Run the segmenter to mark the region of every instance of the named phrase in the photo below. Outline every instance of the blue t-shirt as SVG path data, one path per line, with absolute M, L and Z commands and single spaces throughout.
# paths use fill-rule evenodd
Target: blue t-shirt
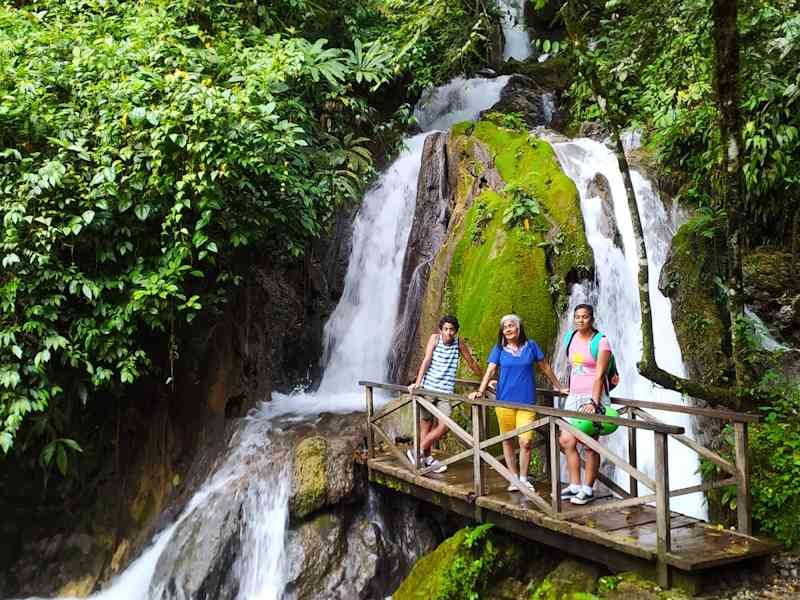
M 487 362 L 497 364 L 500 369 L 500 375 L 497 387 L 497 401 L 530 405 L 536 404 L 536 394 L 533 370 L 534 363 L 544 360 L 544 353 L 534 341 L 528 340 L 517 357 L 497 345 L 493 347 Z

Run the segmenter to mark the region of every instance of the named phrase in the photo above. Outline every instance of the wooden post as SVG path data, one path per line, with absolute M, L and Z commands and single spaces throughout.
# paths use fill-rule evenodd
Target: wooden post
M 548 466 L 550 475 L 551 493 L 551 505 L 554 512 L 558 514 L 561 510 L 561 493 L 560 470 L 560 447 L 558 441 L 558 429 L 556 420 L 552 415 L 549 419 L 549 457 Z
M 747 535 L 752 535 L 751 512 L 751 501 L 749 485 L 748 440 L 747 422 L 734 422 L 735 446 L 735 464 L 737 484 L 737 511 L 738 531 Z
M 628 437 L 628 463 L 635 468 L 637 468 L 637 428 L 629 427 L 627 431 Z M 633 476 L 629 475 L 629 493 L 634 497 L 638 497 L 638 481 Z M 629 419 L 635 419 L 636 416 L 634 411 L 629 411 Z
M 370 385 L 365 388 L 367 420 L 367 440 L 368 458 L 372 460 L 375 456 L 375 444 L 374 433 L 372 427 L 372 422 L 374 414 L 373 389 Z
M 482 431 L 482 423 L 481 406 L 473 404 L 471 408 L 473 442 L 473 459 L 474 487 L 476 498 L 485 494 L 485 479 L 483 471 L 483 464 L 480 453 L 480 445 L 483 434 Z
M 671 550 L 671 534 L 669 492 L 668 457 L 668 435 L 660 432 L 654 432 L 655 466 L 657 533 L 657 582 L 661 587 L 666 589 L 670 587 L 669 567 L 667 563 L 667 555 Z
M 411 395 L 412 401 L 413 436 L 413 451 L 414 459 L 412 468 L 414 473 L 417 473 L 419 469 L 420 445 L 420 416 L 419 405 L 413 391 Z

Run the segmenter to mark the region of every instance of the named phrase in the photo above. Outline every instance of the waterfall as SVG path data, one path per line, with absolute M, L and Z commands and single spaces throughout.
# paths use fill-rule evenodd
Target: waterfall
M 107 589 L 92 596 L 96 600 L 140 600 L 160 598 L 169 585 L 180 590 L 180 581 L 201 576 L 190 569 L 178 578 L 174 570 L 182 551 L 194 552 L 208 540 L 193 539 L 191 530 L 182 537 L 176 532 L 181 524 L 213 515 L 220 502 L 230 502 L 231 488 L 243 502 L 238 534 L 241 546 L 229 576 L 235 579 L 228 588 L 238 589 L 238 600 L 271 600 L 283 597 L 287 573 L 285 544 L 289 513 L 291 449 L 281 444 L 280 427 L 274 427 L 277 418 L 291 413 L 291 420 L 310 418 L 322 412 L 347 412 L 363 410 L 363 395 L 356 386 L 359 379 L 382 379 L 385 375 L 388 353 L 399 301 L 402 264 L 414 212 L 421 156 L 425 137 L 433 130 L 446 129 L 457 122 L 472 120 L 498 101 L 509 77 L 458 79 L 425 94 L 414 112 L 424 132 L 406 139 L 403 151 L 368 190 L 354 222 L 353 243 L 342 297 L 324 329 L 324 376 L 317 392 L 288 395 L 274 394 L 272 402 L 263 404 L 249 415 L 243 428 L 232 439 L 227 459 L 194 496 L 176 521 L 156 536 L 151 544 Z
M 504 60 L 514 59 L 520 61 L 527 59 L 531 54 L 531 40 L 525 24 L 524 15 L 524 0 L 498 0 L 498 6 L 501 12 L 502 20 L 502 28 L 505 40 L 503 55 Z
M 581 301 L 595 305 L 597 327 L 607 335 L 615 355 L 620 375 L 620 382 L 613 395 L 683 405 L 688 401 L 678 393 L 656 386 L 639 374 L 636 367 L 642 351 L 641 320 L 638 292 L 638 268 L 633 230 L 622 176 L 614 153 L 601 143 L 585 139 L 553 144 L 564 172 L 575 182 L 580 195 L 587 237 L 595 256 L 595 281 L 573 286 L 569 309 L 561 326 L 562 335 L 571 322 L 572 309 Z M 631 171 L 648 254 L 651 304 L 655 336 L 655 354 L 659 366 L 678 376 L 685 376 L 685 370 L 671 315 L 671 303 L 658 289 L 659 274 L 665 262 L 675 228 L 674 216 L 667 213 L 651 183 L 636 171 Z M 669 475 L 671 489 L 699 484 L 697 455 L 678 442 L 669 440 Z M 608 180 L 614 207 L 614 215 L 623 240 L 624 253 L 598 230 L 598 221 L 601 211 L 601 199 L 592 193 L 592 181 L 599 172 Z M 637 436 L 639 468 L 653 476 L 653 434 L 641 430 Z M 673 509 L 700 518 L 705 518 L 706 510 L 700 495 L 695 494 L 670 500 Z M 657 417 L 686 429 L 687 435 L 692 436 L 692 419 L 687 415 L 654 411 Z M 607 439 L 611 449 L 623 457 L 627 455 L 627 433 L 621 430 Z M 563 371 L 566 361 L 563 348 L 559 341 L 556 362 Z M 627 487 L 627 475 L 620 473 L 618 483 Z

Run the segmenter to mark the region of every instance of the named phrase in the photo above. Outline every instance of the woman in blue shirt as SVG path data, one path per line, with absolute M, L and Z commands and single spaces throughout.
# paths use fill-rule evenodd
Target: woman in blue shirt
M 556 389 L 565 394 L 569 391 L 562 387 L 548 363 L 544 361 L 544 354 L 536 342 L 527 338 L 521 319 L 516 315 L 511 314 L 501 317 L 497 343 L 489 354 L 488 365 L 478 390 L 470 396 L 474 399 L 482 397 L 489 383 L 499 367 L 500 373 L 496 394 L 498 402 L 520 404 L 520 409 L 506 408 L 495 408 L 501 433 L 511 431 L 535 420 L 535 413 L 527 408 L 536 404 L 536 393 L 533 367 L 535 363 Z M 530 460 L 533 432 L 529 431 L 518 436 L 520 449 L 518 472 L 514 458 L 514 447 L 512 439 L 502 442 L 506 465 L 519 480 L 519 484 L 532 488 L 532 484 L 527 480 L 527 473 Z M 517 484 L 511 482 L 507 491 L 515 491 L 519 489 Z

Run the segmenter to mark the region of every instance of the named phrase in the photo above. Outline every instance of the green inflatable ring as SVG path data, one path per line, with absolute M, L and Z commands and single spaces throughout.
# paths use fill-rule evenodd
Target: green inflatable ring
M 570 418 L 570 424 L 588 435 L 595 436 L 609 435 L 617 430 L 619 425 L 607 422 L 601 423 L 596 423 L 589 420 Z M 612 417 L 619 417 L 619 413 L 612 407 L 606 406 L 605 416 Z

